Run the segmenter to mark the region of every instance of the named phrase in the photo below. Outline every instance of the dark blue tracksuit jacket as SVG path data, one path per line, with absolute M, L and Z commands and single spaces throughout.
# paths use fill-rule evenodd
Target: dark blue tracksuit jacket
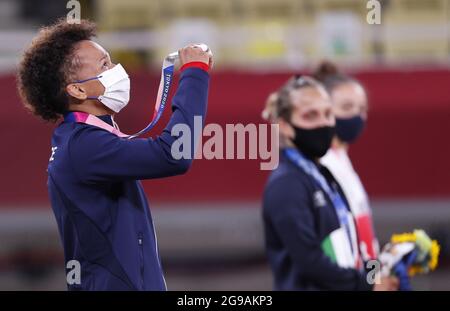
M 164 177 L 185 173 L 190 166 L 191 160 L 186 159 L 176 160 L 171 157 L 171 144 L 177 138 L 170 135 L 173 125 L 180 123 L 188 124 L 193 134 L 194 124 L 194 116 L 202 116 L 203 121 L 206 113 L 209 78 L 208 72 L 198 68 L 187 68 L 181 74 L 178 88 L 172 103 L 173 113 L 171 119 L 161 135 L 155 139 L 140 138 L 129 140 L 118 137 L 100 128 L 84 124 L 63 122 L 55 129 L 52 139 L 53 154 L 48 165 L 48 186 L 51 203 L 57 222 L 64 249 L 65 261 L 77 260 L 81 266 L 81 278 L 79 284 L 68 284 L 68 290 L 165 290 L 166 287 L 158 253 L 158 248 L 151 215 L 145 194 L 139 180 Z M 111 116 L 100 116 L 102 120 L 112 124 Z
M 307 174 L 293 163 L 281 152 L 279 166 L 270 176 L 265 188 L 263 200 L 263 216 L 265 235 L 266 251 L 274 277 L 274 290 L 371 290 L 372 286 L 366 282 L 366 273 L 355 269 L 341 268 L 327 257 L 321 247 L 321 243 L 329 234 L 340 227 L 337 215 L 329 197 L 324 193 L 326 202 L 319 202 L 313 198 L 317 191 L 322 191 L 316 184 L 311 176 Z M 343 192 L 329 171 L 324 167 L 319 165 L 319 169 L 330 184 L 336 186 L 341 195 L 345 199 Z

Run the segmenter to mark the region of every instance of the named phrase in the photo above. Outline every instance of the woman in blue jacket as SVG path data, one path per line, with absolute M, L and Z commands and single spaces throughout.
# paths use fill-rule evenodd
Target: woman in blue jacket
M 70 24 L 63 20 L 41 30 L 23 56 L 18 75 L 18 87 L 23 103 L 37 116 L 47 121 L 63 120 L 54 131 L 51 143 L 51 154 L 48 166 L 48 187 L 51 203 L 56 219 L 64 250 L 68 289 L 73 290 L 165 290 L 166 286 L 160 262 L 152 218 L 145 194 L 139 180 L 171 176 L 185 173 L 191 165 L 191 159 L 176 159 L 172 156 L 171 147 L 176 138 L 171 135 L 171 128 L 180 123 L 187 124 L 193 133 L 194 116 L 205 118 L 209 83 L 208 66 L 211 60 L 209 54 L 195 46 L 189 46 L 179 51 L 181 70 L 180 82 L 172 104 L 173 115 L 162 134 L 154 139 L 146 138 L 127 139 L 117 128 L 112 116 L 126 106 L 129 100 L 130 80 L 122 66 L 113 64 L 107 51 L 91 39 L 95 36 L 95 25 L 86 21 L 76 24 Z
M 263 116 L 270 121 L 279 125 L 280 137 L 280 165 L 270 176 L 264 192 L 263 203 L 263 216 L 267 254 L 274 277 L 275 290 L 396 290 L 397 280 L 393 278 L 382 278 L 380 283 L 374 285 L 363 264 L 359 259 L 358 237 L 353 218 L 342 190 L 330 171 L 321 165 L 319 160 L 329 149 L 334 134 L 335 120 L 329 95 L 322 84 L 312 78 L 303 76 L 290 79 L 280 90 L 269 97 Z

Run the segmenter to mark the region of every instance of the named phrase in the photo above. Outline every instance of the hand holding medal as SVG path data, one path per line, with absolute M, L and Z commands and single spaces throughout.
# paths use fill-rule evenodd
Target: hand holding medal
M 201 62 L 205 64 L 206 68 L 211 68 L 213 63 L 213 55 L 209 47 L 205 44 L 193 44 L 185 47 L 176 52 L 170 53 L 164 60 L 161 73 L 161 77 L 158 94 L 152 119 L 148 125 L 142 130 L 135 134 L 129 136 L 128 138 L 134 138 L 150 131 L 159 120 L 165 108 L 173 76 L 175 62 L 180 59 L 181 66 L 194 62 Z

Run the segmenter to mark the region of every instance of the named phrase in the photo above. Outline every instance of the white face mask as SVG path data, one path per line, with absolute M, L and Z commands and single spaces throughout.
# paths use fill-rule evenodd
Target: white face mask
M 90 80 L 97 79 L 101 82 L 105 89 L 104 94 L 97 97 L 88 97 L 88 99 L 97 99 L 101 102 L 107 107 L 117 113 L 127 105 L 129 101 L 130 95 L 130 80 L 128 75 L 124 69 L 121 64 L 117 64 L 117 65 L 110 69 L 105 71 L 98 76 L 93 78 L 87 79 L 80 81 L 76 81 L 79 83 L 85 82 Z

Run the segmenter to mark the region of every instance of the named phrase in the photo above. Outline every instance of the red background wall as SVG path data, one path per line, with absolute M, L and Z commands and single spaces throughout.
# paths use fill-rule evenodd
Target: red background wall
M 450 145 L 448 135 L 450 131 L 450 70 L 430 70 L 405 71 L 387 70 L 368 70 L 355 73 L 368 90 L 370 105 L 368 126 L 361 139 L 351 149 L 350 153 L 355 166 L 372 198 L 389 198 L 450 197 Z M 1 169 L 0 188 L 0 207 L 16 205 L 30 205 L 43 206 L 47 203 L 46 178 L 46 167 L 50 152 L 50 137 L 54 125 L 43 123 L 25 111 L 17 97 L 14 75 L 0 76 L 0 93 L 2 97 L 0 108 Z M 201 201 L 258 200 L 269 172 L 259 171 L 259 160 L 196 160 L 190 172 L 185 175 L 162 180 L 151 180 L 142 182 L 152 202 L 183 201 Z M 260 113 L 268 94 L 289 78 L 290 73 L 275 74 L 224 71 L 212 73 L 207 123 L 261 123 Z M 159 77 L 156 73 L 136 72 L 131 75 L 132 82 L 131 101 L 128 107 L 116 118 L 123 131 L 130 133 L 138 130 L 145 125 L 152 113 Z M 168 108 L 164 117 L 151 135 L 157 134 L 165 125 L 170 113 Z

